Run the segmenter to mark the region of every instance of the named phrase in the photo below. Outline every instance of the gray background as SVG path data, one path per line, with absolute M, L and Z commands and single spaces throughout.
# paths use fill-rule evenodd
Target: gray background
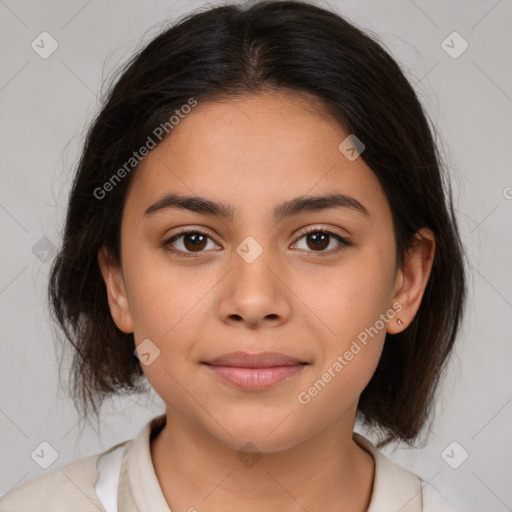
M 0 0 L 0 142 L 2 146 L 0 172 L 0 221 L 1 225 L 0 308 L 1 344 L 0 369 L 0 497 L 15 486 L 135 436 L 145 422 L 164 411 L 163 403 L 154 393 L 115 400 L 105 408 L 100 431 L 88 426 L 80 437 L 78 417 L 63 386 L 59 386 L 53 336 L 45 300 L 46 284 L 53 246 L 59 246 L 68 192 L 86 126 L 98 110 L 101 86 L 110 73 L 144 41 L 155 35 L 163 24 L 207 2 L 135 1 L 46 1 Z M 512 380 L 511 376 L 512 256 L 512 174 L 510 170 L 512 110 L 511 34 L 512 9 L 511 0 L 473 1 L 333 0 L 318 4 L 335 9 L 363 29 L 373 31 L 404 68 L 439 131 L 452 178 L 458 221 L 471 265 L 469 310 L 437 404 L 429 438 L 423 449 L 385 448 L 386 455 L 433 484 L 454 505 L 470 511 L 512 511 Z M 58 459 L 45 471 L 35 463 L 30 454 L 45 440 L 58 451 Z M 49 32 L 60 46 L 48 59 L 42 59 L 30 46 L 43 30 Z M 448 55 L 441 43 L 456 30 L 470 45 L 457 59 Z M 449 466 L 460 464 L 465 451 L 470 455 L 456 470 Z M 448 41 L 457 51 L 461 41 Z

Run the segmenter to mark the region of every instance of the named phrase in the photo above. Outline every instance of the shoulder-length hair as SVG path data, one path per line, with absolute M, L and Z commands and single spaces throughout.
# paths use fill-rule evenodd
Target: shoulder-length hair
M 394 439 L 412 443 L 428 420 L 435 392 L 464 314 L 466 283 L 464 256 L 452 204 L 451 186 L 434 139 L 435 127 L 430 123 L 412 87 L 393 58 L 374 38 L 336 14 L 303 1 L 259 1 L 246 5 L 226 5 L 192 13 L 158 34 L 121 69 L 115 83 L 108 89 L 101 109 L 89 128 L 70 194 L 61 250 L 52 264 L 48 292 L 52 315 L 74 349 L 70 387 L 75 405 L 85 418 L 91 412 L 98 417 L 103 398 L 124 391 L 138 392 L 144 389 L 144 374 L 134 350 L 134 336 L 120 331 L 112 320 L 96 254 L 103 244 L 120 265 L 120 223 L 126 193 L 137 166 L 127 172 L 126 164 L 158 126 L 163 125 L 192 98 L 198 102 L 239 96 L 267 90 L 305 94 L 316 99 L 349 132 L 366 144 L 361 156 L 380 181 L 392 211 L 398 265 L 402 265 L 415 233 L 424 226 L 432 230 L 437 241 L 434 262 L 419 310 L 408 327 L 398 334 L 388 335 L 378 367 L 359 399 L 358 412 L 366 425 L 376 427 L 387 436 L 381 446 Z M 124 165 L 125 173 L 115 184 L 109 181 Z M 109 194 L 99 193 L 110 182 Z

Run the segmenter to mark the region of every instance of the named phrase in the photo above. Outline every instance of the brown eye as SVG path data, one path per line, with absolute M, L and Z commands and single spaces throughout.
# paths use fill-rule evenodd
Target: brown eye
M 211 239 L 209 235 L 200 231 L 194 230 L 185 231 L 173 236 L 162 244 L 166 247 L 169 247 L 168 250 L 180 256 L 190 256 L 194 253 L 202 253 Z
M 303 249 L 309 252 L 313 252 L 331 254 L 336 252 L 351 244 L 347 240 L 337 234 L 330 231 L 322 230 L 317 228 L 309 231 L 299 237 L 298 241 L 305 239 L 305 243 L 306 247 L 298 247 L 299 249 Z M 336 242 L 331 250 L 326 250 L 334 240 Z
M 327 248 L 329 244 L 330 235 L 323 232 L 318 232 L 314 233 L 308 234 L 306 236 L 307 243 L 309 248 L 322 250 Z
M 189 234 L 183 234 L 183 244 L 186 249 L 193 252 L 203 250 L 206 244 L 207 237 L 199 233 L 191 233 Z

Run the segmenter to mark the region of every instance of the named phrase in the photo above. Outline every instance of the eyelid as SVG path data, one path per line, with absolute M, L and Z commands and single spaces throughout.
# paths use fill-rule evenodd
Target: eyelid
M 342 235 L 329 226 L 321 225 L 311 225 L 301 230 L 294 238 L 294 245 L 303 237 L 310 233 L 322 232 L 337 239 L 340 245 L 336 248 L 328 251 L 306 251 L 319 257 L 334 254 L 353 244 L 343 235 Z M 202 254 L 207 254 L 212 251 L 200 251 L 196 253 L 183 251 L 172 248 L 167 248 L 174 240 L 185 234 L 192 233 L 198 233 L 206 236 L 212 240 L 218 247 L 219 245 L 208 229 L 203 226 L 197 226 L 191 225 L 181 228 L 170 237 L 166 237 L 161 246 L 170 252 L 180 256 L 191 257 L 198 257 Z
M 353 245 L 353 243 L 346 236 L 339 233 L 329 226 L 313 225 L 304 229 L 298 234 L 295 237 L 294 246 L 304 237 L 311 233 L 316 233 L 320 232 L 326 234 L 332 238 L 336 239 L 338 241 L 338 245 L 336 248 L 325 251 L 306 251 L 307 255 L 316 258 L 326 258 L 330 256 L 336 255 Z
M 210 238 L 217 246 L 221 245 L 217 243 L 214 236 L 209 229 L 203 226 L 198 226 L 192 225 L 180 228 L 170 236 L 165 236 L 163 243 L 162 241 L 162 246 L 165 246 L 175 239 L 177 239 L 181 235 L 192 233 L 198 233 L 206 236 Z
M 199 225 L 190 225 L 182 228 L 178 228 L 178 232 L 177 230 L 171 237 L 172 238 L 185 233 L 196 232 L 207 235 L 211 238 L 214 239 L 214 237 L 209 229 L 203 226 Z
M 298 233 L 298 237 L 302 236 L 311 232 L 319 232 L 317 231 L 327 232 L 331 234 L 335 234 L 341 238 L 345 238 L 347 235 L 342 234 L 334 230 L 337 228 L 325 225 L 312 225 L 305 228 Z
M 215 241 L 215 237 L 209 229 L 203 226 L 199 225 L 192 225 L 181 228 L 177 228 L 180 229 L 172 235 L 173 236 L 166 239 L 175 237 L 181 234 L 192 232 L 196 231 L 202 234 L 207 235 L 213 240 Z M 342 238 L 346 238 L 346 235 L 333 231 L 334 227 L 323 225 L 311 225 L 305 228 L 304 228 L 298 232 L 295 236 L 298 237 L 302 236 L 311 232 L 321 231 L 328 232 L 338 235 Z M 216 241 L 217 245 L 219 245 Z

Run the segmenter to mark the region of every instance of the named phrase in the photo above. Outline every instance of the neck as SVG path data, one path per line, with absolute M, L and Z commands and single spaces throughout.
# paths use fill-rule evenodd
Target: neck
M 324 430 L 289 448 L 275 452 L 248 451 L 243 453 L 226 445 L 203 431 L 193 428 L 180 417 L 168 410 L 166 424 L 151 444 L 151 455 L 160 487 L 171 510 L 204 510 L 209 512 L 238 510 L 242 509 L 248 512 L 282 510 L 302 512 L 322 509 L 326 511 L 362 512 L 367 510 L 371 499 L 374 471 L 374 461 L 372 456 L 352 439 L 353 424 L 336 420 Z

